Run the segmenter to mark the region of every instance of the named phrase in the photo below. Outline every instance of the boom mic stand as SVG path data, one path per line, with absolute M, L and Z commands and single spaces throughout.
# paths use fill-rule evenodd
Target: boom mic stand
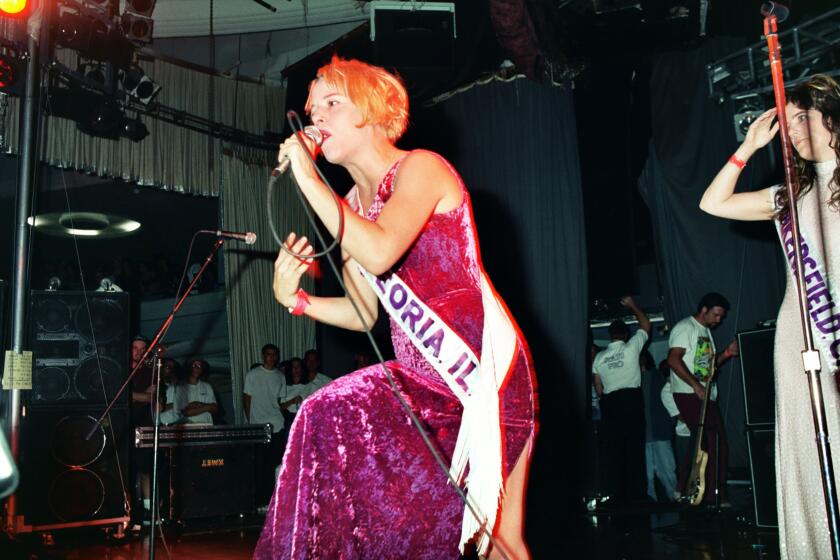
M 160 328 L 153 339 L 149 344 L 146 351 L 127 377 L 95 424 L 87 434 L 86 439 L 90 438 L 106 417 L 141 367 L 148 359 L 150 354 L 155 353 L 155 361 L 158 371 L 155 380 L 156 387 L 155 394 L 154 410 L 156 411 L 159 406 L 158 400 L 159 396 L 160 374 L 158 347 L 160 341 L 170 326 L 175 316 L 213 259 L 218 250 L 224 242 L 224 237 L 218 237 L 201 267 Z M 149 554 L 149 560 L 155 559 L 154 543 L 156 511 L 157 507 L 156 500 L 156 490 L 158 443 L 158 415 L 154 414 L 155 426 L 154 435 L 152 485 L 150 502 L 151 516 Z
M 765 2 L 760 9 L 764 19 L 764 33 L 767 39 L 769 59 L 776 105 L 789 205 L 789 211 L 794 244 L 795 265 L 794 278 L 797 287 L 800 316 L 805 347 L 802 353 L 803 365 L 808 380 L 812 412 L 820 463 L 821 474 L 833 559 L 840 560 L 840 523 L 838 519 L 838 502 L 821 384 L 820 377 L 821 363 L 819 351 L 815 349 L 813 332 L 809 315 L 806 293 L 802 283 L 803 260 L 796 199 L 798 180 L 796 176 L 786 114 L 786 104 L 780 48 L 778 40 L 778 20 L 786 17 L 788 9 L 773 2 Z

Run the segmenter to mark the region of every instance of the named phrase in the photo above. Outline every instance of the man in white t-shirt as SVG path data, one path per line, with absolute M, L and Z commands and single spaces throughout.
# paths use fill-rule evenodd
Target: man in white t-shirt
M 738 344 L 734 340 L 723 353 L 717 353 L 711 330 L 720 325 L 730 307 L 725 297 L 720 294 L 712 292 L 702 296 L 694 315 L 685 318 L 673 326 L 669 339 L 669 352 L 667 361 L 671 371 L 671 391 L 682 418 L 694 433 L 699 426 L 706 391 L 710 390 L 710 398 L 704 426 L 704 448 L 709 456 L 705 474 L 706 486 L 704 501 L 713 502 L 718 488 L 716 479 L 720 479 L 720 499 L 723 504 L 728 504 L 726 493 L 726 483 L 728 463 L 728 446 L 720 412 L 716 401 L 717 387 L 713 380 L 709 382 L 710 373 L 730 358 L 738 354 Z M 681 462 L 678 489 L 684 493 L 692 456 Z
M 641 388 L 641 372 L 639 364 L 639 356 L 650 336 L 651 322 L 644 312 L 637 306 L 631 297 L 625 297 L 620 302 L 632 311 L 639 323 L 639 328 L 631 338 L 629 327 L 621 320 L 613 321 L 608 328 L 611 341 L 607 347 L 596 355 L 593 364 L 593 383 L 600 398 L 601 424 L 599 436 L 600 441 L 603 490 L 614 503 L 644 500 L 646 495 L 645 432 L 644 402 Z
M 330 383 L 332 379 L 320 372 L 320 359 L 318 353 L 315 349 L 309 349 L 304 355 L 304 364 L 306 371 L 306 377 L 305 382 L 310 387 L 309 395 Z
M 209 367 L 205 361 L 196 359 L 191 362 L 187 373 L 185 382 L 178 383 L 168 386 L 166 394 L 166 403 L 162 417 L 167 413 L 173 413 L 185 423 L 213 425 L 213 416 L 218 410 L 218 406 L 212 386 L 201 378 L 209 372 Z
M 255 462 L 256 466 L 256 500 L 258 508 L 267 505 L 273 492 L 275 480 L 275 469 L 281 462 L 285 445 L 285 422 L 280 406 L 279 399 L 284 395 L 286 388 L 285 376 L 276 368 L 279 361 L 279 349 L 274 344 L 266 344 L 262 349 L 262 364 L 246 372 L 243 396 L 243 406 L 247 421 L 251 424 L 263 424 L 270 423 L 272 427 L 272 437 L 269 444 L 257 446 Z

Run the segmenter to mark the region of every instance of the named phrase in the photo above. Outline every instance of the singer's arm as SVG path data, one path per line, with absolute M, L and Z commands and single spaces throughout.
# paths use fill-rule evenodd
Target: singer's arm
M 348 297 L 320 297 L 309 295 L 310 304 L 305 309 L 306 315 L 316 320 L 335 326 L 357 331 L 366 330 Z M 275 299 L 286 308 L 294 308 L 297 301 L 297 292 L 302 274 L 311 264 L 311 259 L 299 259 L 281 250 L 275 263 L 275 270 L 273 288 Z M 355 261 L 342 251 L 342 274 L 348 293 L 357 304 L 368 327 L 372 327 L 378 316 L 378 301 L 376 295 L 361 275 Z M 312 254 L 312 249 L 305 237 L 297 237 L 291 233 L 285 242 L 288 247 L 297 254 Z
M 375 223 L 369 221 L 343 207 L 345 224 L 341 246 L 354 259 L 372 274 L 379 275 L 389 270 L 403 255 L 414 242 L 433 213 L 441 213 L 456 209 L 461 203 L 463 195 L 457 179 L 440 158 L 431 152 L 415 151 L 405 157 L 398 170 L 393 194 L 386 203 Z M 319 217 L 332 235 L 336 236 L 339 222 L 336 205 L 329 189 L 318 177 L 305 155 L 297 143 L 281 148 L 280 158 L 289 157 L 293 171 L 302 191 Z M 372 189 L 375 193 L 376 185 L 372 185 Z M 362 187 L 358 178 L 356 183 Z
M 740 220 L 768 220 L 773 218 L 773 206 L 770 196 L 770 189 L 741 193 L 733 192 L 742 169 L 729 160 L 718 173 L 704 193 L 699 206 L 704 211 L 718 217 Z M 743 142 L 735 152 L 734 157 L 743 162 L 747 162 L 756 151 L 771 141 L 778 129 L 778 123 L 774 123 L 775 109 L 770 109 L 757 118 L 751 125 Z

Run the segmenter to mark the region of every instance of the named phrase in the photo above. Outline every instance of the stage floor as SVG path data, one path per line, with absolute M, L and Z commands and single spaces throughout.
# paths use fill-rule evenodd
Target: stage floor
M 779 557 L 776 531 L 756 528 L 751 523 L 751 511 L 689 509 L 682 507 L 640 507 L 606 511 L 593 515 L 576 514 L 563 519 L 558 516 L 556 530 L 530 535 L 534 559 L 576 558 L 595 560 L 672 560 L 773 560 Z M 14 542 L 0 541 L 0 557 L 4 560 L 142 560 L 148 558 L 148 535 L 128 536 L 121 541 L 107 539 L 101 530 L 76 533 L 66 532 L 53 534 L 54 543 L 46 545 L 33 535 L 23 535 Z M 253 525 L 235 530 L 219 526 L 194 534 L 168 534 L 165 543 L 158 537 L 155 547 L 156 559 L 246 560 L 250 558 L 260 530 Z

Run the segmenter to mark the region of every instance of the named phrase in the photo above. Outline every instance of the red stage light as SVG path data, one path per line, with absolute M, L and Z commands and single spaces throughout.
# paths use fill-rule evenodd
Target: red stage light
M 25 65 L 22 60 L 6 54 L 0 54 L 0 93 L 2 93 L 19 96 L 23 93 L 25 70 Z
M 4 91 L 15 83 L 17 76 L 17 68 L 12 62 L 4 57 L 0 57 L 0 91 L 6 92 Z
M 27 7 L 27 0 L 0 0 L 0 15 L 18 16 L 24 13 Z

